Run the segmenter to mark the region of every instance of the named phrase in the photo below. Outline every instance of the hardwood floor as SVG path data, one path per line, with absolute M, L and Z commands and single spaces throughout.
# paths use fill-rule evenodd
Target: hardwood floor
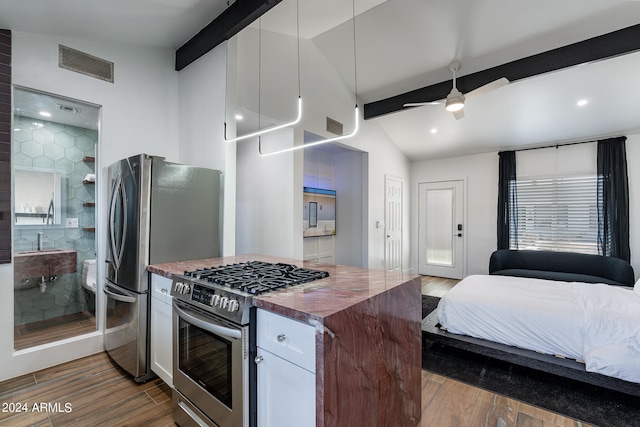
M 0 426 L 83 427 L 150 426 L 155 427 L 174 426 L 171 410 L 171 389 L 159 379 L 143 384 L 136 384 L 125 372 L 113 365 L 105 352 L 80 359 L 0 383 Z M 502 427 L 590 427 L 560 415 L 434 374 L 422 370 L 422 418 L 421 427 L 472 427 L 479 426 Z
M 422 286 L 421 290 L 423 295 L 428 295 L 438 297 L 442 297 L 454 286 L 460 281 L 456 279 L 452 279 L 430 276 L 422 276 Z
M 174 426 L 171 408 L 171 392 L 169 387 L 159 379 L 143 384 L 137 384 L 122 370 L 114 365 L 105 353 L 100 353 L 39 371 L 0 383 L 0 426 L 83 427 L 104 426 L 108 427 L 125 426 Z M 563 416 L 423 370 L 422 375 L 422 419 L 420 427 L 592 427 Z M 440 297 L 458 281 L 424 276 L 422 292 Z M 25 410 L 17 413 L 17 408 Z
M 528 404 L 458 382 L 423 370 L 422 375 L 422 414 L 421 427 L 481 427 L 553 427 L 557 426 L 568 427 L 593 427 L 561 415 L 532 406 Z
M 86 311 L 85 312 L 24 324 L 14 326 L 14 349 L 19 350 L 39 345 L 89 333 L 96 330 L 96 320 L 95 315 Z
M 0 383 L 0 426 L 92 427 L 97 426 L 174 426 L 171 410 L 171 397 L 170 388 L 159 379 L 143 384 L 137 384 L 123 371 L 113 365 L 105 352 L 42 370 Z M 16 412 L 17 408 L 24 409 L 24 412 Z

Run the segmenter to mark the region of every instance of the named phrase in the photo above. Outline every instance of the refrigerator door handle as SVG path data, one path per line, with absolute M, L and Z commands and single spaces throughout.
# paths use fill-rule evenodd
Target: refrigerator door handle
M 109 225 L 111 252 L 116 268 L 119 268 L 123 257 L 126 237 L 127 223 L 127 198 L 121 174 L 118 174 L 114 185 L 110 204 Z M 117 200 L 121 200 L 122 208 L 122 221 L 123 221 L 121 230 L 115 230 Z M 116 234 L 117 232 L 121 233 L 119 248 L 116 241 Z
M 133 297 L 124 295 L 117 293 L 111 292 L 113 291 L 108 290 L 108 286 L 104 288 L 104 293 L 110 297 L 117 301 L 128 303 L 135 303 L 137 298 Z

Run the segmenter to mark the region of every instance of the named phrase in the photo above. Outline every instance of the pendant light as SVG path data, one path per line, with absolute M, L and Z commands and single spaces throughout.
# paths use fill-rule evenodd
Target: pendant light
M 357 84 L 357 66 L 356 43 L 356 29 L 355 20 L 356 16 L 355 11 L 355 0 L 352 0 L 352 15 L 353 37 L 354 76 L 354 96 L 355 100 L 354 115 L 354 130 L 349 134 L 332 137 L 306 144 L 303 144 L 271 152 L 263 152 L 262 148 L 260 135 L 258 135 L 258 149 L 260 156 L 268 156 L 276 154 L 284 153 L 307 148 L 331 142 L 339 141 L 350 138 L 356 135 L 359 130 L 359 109 L 357 101 L 357 95 L 358 91 Z
M 300 38 L 299 15 L 299 0 L 296 0 L 296 15 L 297 37 L 297 63 L 298 85 L 297 115 L 296 118 L 289 122 L 263 129 L 240 136 L 237 136 L 233 138 L 227 138 L 226 107 L 226 101 L 225 104 L 224 140 L 227 142 L 235 142 L 248 139 L 288 127 L 293 126 L 302 120 L 302 105 L 300 77 Z M 262 27 L 262 19 L 260 16 L 259 20 L 259 24 L 258 71 L 258 124 L 258 128 L 260 128 L 260 89 L 261 83 L 260 79 L 261 63 Z

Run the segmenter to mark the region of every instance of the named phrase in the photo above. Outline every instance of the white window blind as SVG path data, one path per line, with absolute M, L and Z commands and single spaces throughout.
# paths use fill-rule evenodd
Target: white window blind
M 518 179 L 510 185 L 515 185 L 516 203 L 512 203 L 510 247 L 514 249 L 537 249 L 598 254 L 597 231 L 598 227 L 597 210 L 597 177 L 595 175 L 576 177 L 550 177 L 531 179 Z

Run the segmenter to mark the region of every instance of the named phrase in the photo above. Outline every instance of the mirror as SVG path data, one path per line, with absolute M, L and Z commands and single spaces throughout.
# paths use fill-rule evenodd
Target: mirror
M 64 192 L 66 187 L 65 182 L 65 172 L 61 170 L 15 167 L 15 225 L 34 225 L 38 226 L 49 225 L 58 225 L 62 223 L 62 215 L 61 202 L 65 199 Z

